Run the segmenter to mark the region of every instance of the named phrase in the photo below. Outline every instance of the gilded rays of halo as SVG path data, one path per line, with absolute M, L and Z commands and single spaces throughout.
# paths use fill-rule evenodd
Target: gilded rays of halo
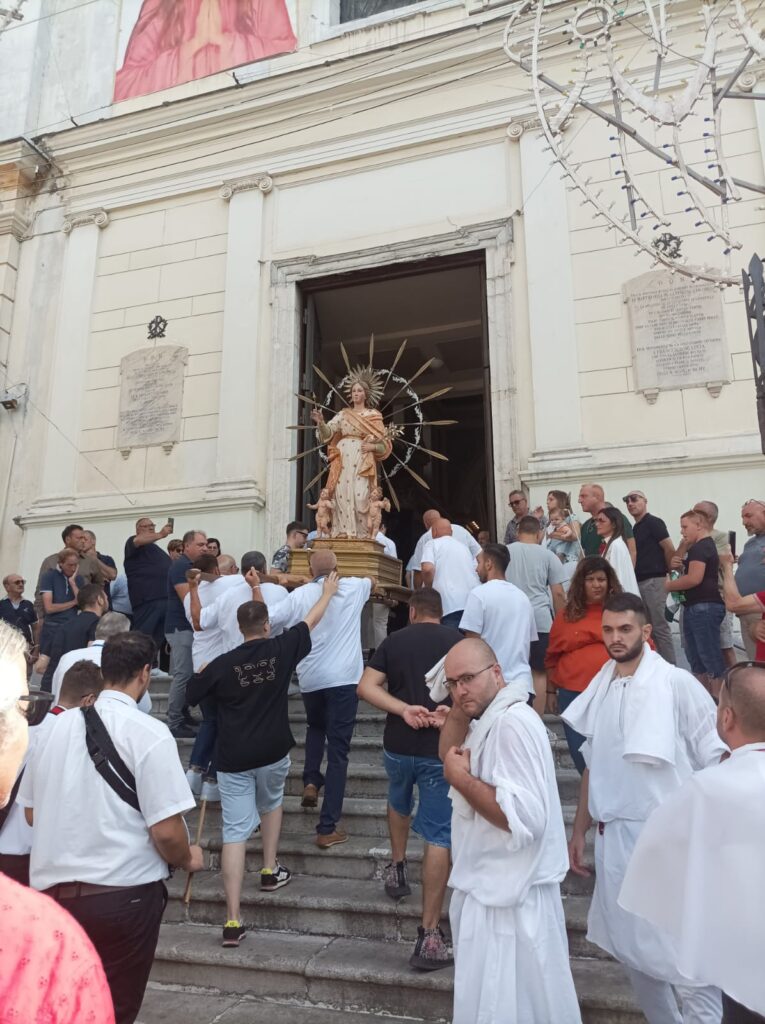
M 318 409 L 333 413 L 330 401 L 334 394 L 349 408 L 352 387 L 358 382 L 364 387 L 369 408 L 378 408 L 383 401 L 386 389 L 391 382 L 397 386 L 380 410 L 384 417 L 386 437 L 395 445 L 403 446 L 402 459 L 395 450 L 390 453 L 396 464 L 389 475 L 383 463 L 379 464 L 396 508 L 401 509 L 391 478 L 399 468 L 404 469 L 423 489 L 430 490 L 428 483 L 408 465 L 414 450 L 420 451 L 433 458 L 448 462 L 448 456 L 419 444 L 421 426 L 448 426 L 456 424 L 456 420 L 424 420 L 421 407 L 425 402 L 441 397 L 453 389 L 449 386 L 438 390 L 420 399 L 410 386 L 430 368 L 433 358 L 427 360 L 408 379 L 393 375 L 407 345 L 406 339 L 402 342 L 389 369 L 375 369 L 373 365 L 375 344 L 373 334 L 370 338 L 368 365 L 352 366 L 344 345 L 340 342 L 340 349 L 347 373 L 337 385 L 333 385 L 325 373 L 314 363 L 313 370 L 330 391 L 326 402 L 320 402 L 313 396 L 295 394 L 299 401 Z M 405 437 L 406 425 L 397 423 L 394 417 L 411 409 L 415 411 L 414 440 Z M 301 459 L 324 448 L 322 443 L 291 457 L 289 461 Z M 396 399 L 404 393 L 414 400 L 398 409 L 391 408 Z M 304 493 L 320 480 L 329 467 L 325 465 L 304 488 Z M 295 430 L 316 430 L 313 424 L 299 424 L 288 428 Z

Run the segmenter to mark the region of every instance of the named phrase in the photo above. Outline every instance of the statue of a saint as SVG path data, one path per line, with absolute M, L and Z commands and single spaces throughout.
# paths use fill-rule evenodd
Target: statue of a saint
M 350 404 L 326 423 L 320 409 L 314 409 L 311 414 L 320 442 L 326 444 L 330 470 L 325 487 L 334 504 L 331 537 L 369 538 L 368 517 L 372 493 L 378 484 L 377 464 L 391 456 L 392 442 L 380 412 L 375 406 L 379 400 L 381 391 L 375 371 L 370 367 L 358 367 L 346 378 Z

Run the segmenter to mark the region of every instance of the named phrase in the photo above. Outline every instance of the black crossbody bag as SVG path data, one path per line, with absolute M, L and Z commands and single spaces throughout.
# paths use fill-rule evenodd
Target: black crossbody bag
M 135 777 L 119 755 L 107 730 L 94 706 L 80 708 L 85 722 L 87 749 L 96 770 L 113 791 L 126 803 L 141 813 L 136 787 Z
M 19 773 L 12 789 L 7 803 L 4 807 L 0 809 L 0 833 L 6 822 L 15 803 L 25 769 L 25 766 Z

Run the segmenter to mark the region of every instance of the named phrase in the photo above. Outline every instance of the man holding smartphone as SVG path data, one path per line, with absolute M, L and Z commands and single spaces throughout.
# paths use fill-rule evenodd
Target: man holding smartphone
M 143 517 L 136 522 L 136 533 L 125 544 L 124 565 L 129 597 L 133 613 L 132 630 L 142 632 L 152 637 L 158 648 L 164 643 L 164 628 L 167 603 L 167 578 L 171 560 L 157 542 L 164 539 L 172 533 L 174 524 L 171 518 L 158 532 L 151 517 Z

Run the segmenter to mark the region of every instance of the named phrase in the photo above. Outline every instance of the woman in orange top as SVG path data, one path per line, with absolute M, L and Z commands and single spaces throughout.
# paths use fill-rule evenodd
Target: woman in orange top
M 590 556 L 581 560 L 571 581 L 565 607 L 558 612 L 552 624 L 545 661 L 548 683 L 548 712 L 563 711 L 581 693 L 609 659 L 602 637 L 602 604 L 609 595 L 622 593 L 622 588 L 610 563 L 600 556 Z M 585 762 L 580 750 L 585 738 L 563 723 L 570 754 L 580 775 L 584 772 Z

